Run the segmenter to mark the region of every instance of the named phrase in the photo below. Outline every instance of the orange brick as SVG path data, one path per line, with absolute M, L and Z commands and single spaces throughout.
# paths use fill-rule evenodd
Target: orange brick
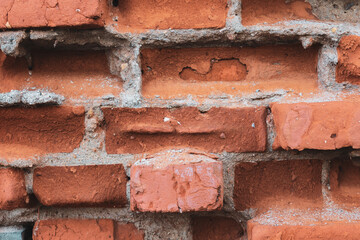
M 100 27 L 104 25 L 104 13 L 106 13 L 107 6 L 106 8 L 107 0 L 87 0 L 85 5 L 82 0 L 71 0 L 73 1 L 63 0 L 50 1 L 46 0 L 33 0 L 29 1 L 19 0 L 3 0 L 2 5 L 0 8 L 0 28 L 21 28 L 44 27 L 74 27 L 72 26 Z
M 359 104 L 355 102 L 324 102 L 322 103 L 306 103 L 284 104 L 273 104 L 271 107 L 275 124 L 276 136 L 273 148 L 293 149 L 300 150 L 307 149 L 332 150 L 347 147 L 360 148 L 360 113 Z
M 144 238 L 144 231 L 140 230 L 137 229 L 134 224 L 128 223 L 126 224 L 122 223 L 118 223 L 115 228 L 115 240 L 143 240 Z
M 148 212 L 177 212 L 200 211 L 209 211 L 221 209 L 223 202 L 223 188 L 222 163 L 214 160 L 212 157 L 201 153 L 197 151 L 187 150 L 173 150 L 171 151 L 165 151 L 137 162 L 131 168 L 131 209 L 135 211 Z
M 99 165 L 95 166 L 82 166 L 60 167 L 50 167 L 36 168 L 34 172 L 33 187 L 34 194 L 43 205 L 50 206 L 94 206 L 117 207 L 122 207 L 127 203 L 126 192 L 126 187 L 127 179 L 123 165 Z
M 71 152 L 80 145 L 84 134 L 84 107 L 78 107 L 64 106 L 60 107 L 44 106 L 46 107 L 30 108 L 15 107 L 11 108 L 0 108 L 0 158 L 6 159 L 10 161 L 19 158 L 29 158 L 37 155 L 41 155 L 49 153 L 67 152 Z
M 346 36 L 342 37 L 337 49 L 338 57 L 338 62 L 336 70 L 336 78 L 337 82 L 347 82 L 355 84 L 360 84 L 360 63 L 358 57 L 360 53 L 360 47 L 359 49 L 360 41 L 360 36 Z
M 24 173 L 21 169 L 5 168 L 0 169 L 0 209 L 11 210 L 16 208 L 25 207 L 29 200 L 26 190 L 25 183 L 25 178 Z
M 320 239 L 343 240 L 343 239 L 350 240 L 355 240 L 359 239 L 360 231 L 360 224 L 358 221 L 352 222 L 310 222 L 305 224 L 297 225 L 283 225 L 277 226 L 262 224 L 255 221 L 250 220 L 248 223 L 248 239 L 251 240 L 279 239 L 304 240 L 302 239 L 322 240 Z
M 106 149 L 109 154 L 132 153 L 141 153 L 167 147 L 195 147 L 210 152 L 219 152 L 223 151 L 232 152 L 255 152 L 264 151 L 266 147 L 266 128 L 265 121 L 266 109 L 262 107 L 256 108 L 213 108 L 205 113 L 201 113 L 197 108 L 189 107 L 176 109 L 154 108 L 128 109 L 130 108 L 103 108 L 104 115 L 106 122 Z

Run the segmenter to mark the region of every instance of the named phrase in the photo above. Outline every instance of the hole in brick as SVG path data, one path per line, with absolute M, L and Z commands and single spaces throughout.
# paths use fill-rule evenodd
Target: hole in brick
M 337 136 L 337 134 L 331 134 L 330 138 L 336 138 Z
M 248 72 L 245 64 L 241 63 L 239 59 L 232 58 L 234 59 L 212 59 L 210 62 L 210 66 L 208 70 L 204 73 L 200 72 L 196 69 L 189 67 L 184 67 L 179 74 L 180 78 L 184 80 L 210 81 L 235 81 L 244 80 Z
M 112 3 L 113 6 L 116 7 L 119 5 L 119 0 L 113 0 Z

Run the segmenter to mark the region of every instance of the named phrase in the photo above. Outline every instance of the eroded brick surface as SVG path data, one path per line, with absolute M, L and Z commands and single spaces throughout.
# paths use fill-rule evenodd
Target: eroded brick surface
M 294 149 L 299 150 L 308 149 L 331 150 L 347 147 L 360 148 L 360 137 L 359 133 L 360 125 L 360 111 L 358 102 L 340 102 L 306 103 L 284 104 L 273 104 L 271 107 L 275 124 L 276 136 L 273 148 Z
M 360 232 L 360 224 L 358 221 L 352 222 L 310 222 L 305 224 L 293 225 L 292 226 L 288 225 L 273 226 L 273 225 L 260 224 L 254 221 L 248 221 L 248 239 L 251 240 L 278 239 L 290 239 L 294 240 L 311 239 L 315 240 L 328 239 L 332 239 L 336 240 L 345 239 L 353 240 L 358 239 Z
M 169 150 L 154 155 L 140 161 L 131 167 L 131 209 L 135 211 L 148 212 L 177 212 L 200 211 L 209 211 L 221 209 L 223 202 L 223 186 L 222 163 L 215 160 L 213 156 L 203 154 L 197 151 L 187 150 Z
M 82 166 L 60 167 L 50 167 L 36 168 L 34 172 L 33 186 L 33 190 L 39 201 L 46 206 L 93 206 L 118 207 L 122 207 L 127 203 L 126 194 L 126 184 L 127 180 L 123 165 L 98 165 L 96 166 Z
M 244 235 L 244 231 L 241 225 L 235 220 L 231 218 L 221 217 L 192 217 L 192 226 L 193 240 L 202 240 L 206 239 L 217 240 L 238 240 Z
M 337 82 L 349 82 L 355 84 L 360 84 L 360 62 L 358 57 L 360 53 L 360 47 L 359 49 L 360 41 L 360 36 L 346 36 L 341 39 L 337 49 L 338 57 L 338 62 L 336 70 L 336 78 Z
M 45 154 L 50 153 L 67 152 L 71 152 L 80 145 L 84 134 L 84 107 L 78 107 L 64 106 L 60 107 L 44 106 L 46 107 L 30 108 L 15 107 L 9 108 L 0 108 L 0 158 L 9 160 L 10 161 L 19 158 L 28 158 Z
M 25 178 L 24 173 L 21 169 L 7 168 L 2 168 L 0 171 L 0 209 L 10 210 L 17 208 L 25 207 L 29 200 L 26 190 L 25 185 Z
M 255 152 L 264 151 L 266 146 L 266 132 L 265 119 L 266 109 L 262 107 L 256 108 L 212 108 L 206 112 L 201 112 L 196 108 L 189 107 L 185 108 L 172 109 L 158 108 L 143 108 L 139 109 L 121 108 L 103 108 L 104 115 L 106 123 L 106 149 L 108 153 L 140 153 L 152 151 L 166 147 L 194 147 L 202 149 L 209 152 L 219 152 L 223 151 L 232 152 Z
M 143 76 L 143 88 L 142 92 L 146 98 L 154 98 L 156 95 L 163 99 L 169 99 L 188 96 L 190 94 L 194 97 L 220 96 L 226 94 L 239 96 L 256 92 L 256 91 L 269 92 L 281 89 L 303 93 L 316 91 L 318 85 L 317 80 L 317 63 L 318 47 L 316 46 L 305 50 L 302 46 L 298 45 L 245 47 L 239 48 L 234 47 L 220 48 L 191 48 L 169 49 L 143 49 L 141 52 L 141 60 Z
M 321 205 L 321 177 L 322 161 L 316 160 L 290 160 L 286 161 L 268 161 L 253 163 L 249 162 L 245 162 L 237 164 L 235 170 L 234 202 L 236 209 L 241 210 L 252 208 L 266 209 L 278 207 L 285 208 L 305 208 L 310 206 Z
M 75 0 L 71 1 L 65 0 L 33 0 L 29 1 L 19 0 L 3 0 L 0 7 L 0 28 L 19 28 L 42 27 L 69 27 L 78 26 L 99 27 L 104 25 L 104 20 L 103 18 L 106 11 L 106 0 L 87 0 L 85 5 L 82 0 Z

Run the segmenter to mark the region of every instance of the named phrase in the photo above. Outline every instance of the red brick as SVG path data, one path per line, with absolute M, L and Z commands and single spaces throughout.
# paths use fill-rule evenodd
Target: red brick
M 341 38 L 340 42 L 337 49 L 338 57 L 338 62 L 336 70 L 336 78 L 337 82 L 349 82 L 355 84 L 360 84 L 360 62 L 358 57 L 360 53 L 360 47 L 359 49 L 360 41 L 360 36 L 346 36 Z
M 144 231 L 140 230 L 137 229 L 134 224 L 130 223 L 125 224 L 123 223 L 118 223 L 115 229 L 116 233 L 115 236 L 115 240 L 143 240 L 144 238 Z
M 244 231 L 242 227 L 238 222 L 231 218 L 221 217 L 192 217 L 192 226 L 193 240 L 205 240 L 203 239 L 212 240 L 235 240 L 239 239 L 244 235 Z
M 200 211 L 209 211 L 221 209 L 223 202 L 223 186 L 222 163 L 215 160 L 212 156 L 201 153 L 197 151 L 187 150 L 169 150 L 154 155 L 137 162 L 131 168 L 131 208 L 133 211 L 150 212 L 177 212 Z
M 265 121 L 266 109 L 262 107 L 256 108 L 213 108 L 205 113 L 201 113 L 197 108 L 191 107 L 172 109 L 160 108 L 143 108 L 139 109 L 119 108 L 103 108 L 104 115 L 106 122 L 106 148 L 107 152 L 112 154 L 129 153 L 141 153 L 167 147 L 195 147 L 210 152 L 219 152 L 223 151 L 232 152 L 255 152 L 264 151 L 266 147 L 266 128 Z
M 318 19 L 312 14 L 312 9 L 311 5 L 303 0 L 288 1 L 284 0 L 241 0 L 242 8 L 242 25 L 252 25 L 268 23 L 270 24 L 283 21 L 296 20 L 314 20 Z
M 18 158 L 26 158 L 49 153 L 67 152 L 71 152 L 80 145 L 84 134 L 84 107 L 75 107 L 65 106 L 59 107 L 45 106 L 47 107 L 29 108 L 16 107 L 10 108 L 0 108 L 0 158 L 11 160 Z
M 126 192 L 126 185 L 127 179 L 123 165 L 98 165 L 96 166 L 82 166 L 60 167 L 50 167 L 36 168 L 34 172 L 33 185 L 33 190 L 35 195 L 42 204 L 48 206 L 97 206 L 118 207 L 122 207 L 127 203 Z
M 360 148 L 360 111 L 359 104 L 355 102 L 324 102 L 322 103 L 306 103 L 284 104 L 273 104 L 271 107 L 275 124 L 276 136 L 273 148 L 294 149 L 299 150 L 308 149 L 331 150 L 347 147 Z
M 25 183 L 25 178 L 24 173 L 21 169 L 5 168 L 0 169 L 0 209 L 4 210 L 11 210 L 16 208 L 25 207 L 29 200 L 26 190 Z
M 293 225 L 284 225 L 276 226 L 263 224 L 252 221 L 248 221 L 248 239 L 251 240 L 279 239 L 294 240 L 301 240 L 305 239 L 320 240 L 326 239 L 337 240 L 355 240 L 359 239 L 360 231 L 360 224 L 358 221 L 352 222 L 310 222 L 305 224 Z
M 33 230 L 33 240 L 96 240 L 100 240 L 104 239 L 115 240 L 114 235 L 114 222 L 111 220 L 103 219 L 97 220 L 63 219 L 54 219 L 52 220 L 38 220 L 35 224 Z
M 5 93 L 12 90 L 35 89 L 47 89 L 47 90 L 63 96 L 68 100 L 100 97 L 111 94 L 115 96 L 120 94 L 122 90 L 122 79 L 111 74 L 109 68 L 105 52 L 101 51 L 67 51 L 45 50 L 34 50 L 31 52 L 32 60 L 32 74 L 29 75 L 28 65 L 25 58 L 14 58 L 7 56 L 0 52 L 0 93 Z
M 112 9 L 107 23 L 121 31 L 131 32 L 142 31 L 149 29 L 176 29 L 211 28 L 220 28 L 225 27 L 227 13 L 228 11 L 227 4 L 227 0 L 204 0 L 200 1 L 176 0 L 169 0 L 160 2 L 156 0 L 149 0 L 145 1 L 141 0 L 121 0 L 118 7 Z
M 331 161 L 330 181 L 331 193 L 332 200 L 338 203 L 336 204 L 356 207 L 360 206 L 359 200 L 360 192 L 360 167 L 358 162 L 354 162 L 348 159 L 335 159 Z
M 106 8 L 107 0 L 87 0 L 86 4 L 80 0 L 26 0 L 3 0 L 2 5 L 0 8 L 0 28 L 20 28 L 43 27 L 71 27 L 75 26 L 100 27 L 104 25 L 104 15 L 106 12 L 107 6 Z
M 318 47 L 314 46 L 305 50 L 301 45 L 283 45 L 279 46 L 245 47 L 241 48 L 232 47 L 202 48 L 160 49 L 142 49 L 141 54 L 141 60 L 143 76 L 143 85 L 142 92 L 145 97 L 151 99 L 159 95 L 161 99 L 184 98 L 190 95 L 199 98 L 227 94 L 237 96 L 248 94 L 253 94 L 257 91 L 268 92 L 280 90 L 288 90 L 294 93 L 309 93 L 314 91 L 318 88 L 317 77 L 317 65 Z
M 253 163 L 249 162 L 245 162 L 237 164 L 235 170 L 234 202 L 236 209 L 241 210 L 252 208 L 269 209 L 267 208 L 278 207 L 297 208 L 314 206 L 322 202 L 321 172 L 322 166 L 322 162 L 318 160 L 289 160 L 287 161 L 268 161 Z

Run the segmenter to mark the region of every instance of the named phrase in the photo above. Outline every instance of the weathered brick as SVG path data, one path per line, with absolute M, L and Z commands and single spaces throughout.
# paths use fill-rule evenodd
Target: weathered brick
M 130 223 L 125 223 L 127 224 L 121 223 L 117 223 L 116 227 L 115 228 L 115 240 L 143 240 L 144 238 L 144 231 L 140 230 L 137 229 L 134 224 Z
M 331 161 L 330 179 L 331 195 L 333 201 L 340 205 L 344 205 L 348 207 L 352 206 L 355 207 L 359 207 L 360 205 L 358 200 L 360 195 L 360 169 L 359 162 L 355 161 L 351 161 L 350 159 L 335 159 Z
M 236 209 L 241 210 L 252 208 L 266 209 L 274 207 L 285 207 L 290 208 L 294 207 L 298 208 L 303 207 L 314 206 L 322 202 L 321 177 L 322 162 L 318 160 L 289 160 L 287 161 L 269 161 L 253 163 L 251 162 L 245 162 L 237 164 L 235 170 L 234 202 Z
M 104 115 L 106 123 L 106 148 L 107 152 L 112 154 L 129 153 L 141 153 L 167 147 L 193 147 L 202 149 L 209 152 L 219 152 L 223 151 L 232 152 L 255 152 L 264 151 L 266 147 L 266 128 L 265 121 L 266 109 L 262 107 L 254 108 L 212 108 L 206 112 L 200 112 L 197 108 L 191 107 L 173 109 L 157 108 L 142 108 L 138 109 L 122 108 L 103 108 Z
M 97 206 L 118 207 L 122 207 L 127 203 L 126 192 L 126 185 L 127 179 L 123 165 L 98 165 L 94 166 L 82 166 L 60 167 L 50 167 L 36 168 L 33 177 L 33 190 L 35 195 L 42 204 L 48 206 Z
M 106 219 L 94 220 L 67 219 L 52 219 L 50 220 L 38 220 L 35 224 L 33 230 L 33 240 L 97 240 L 104 239 L 115 240 L 114 235 L 114 221 Z
M 104 14 L 106 13 L 107 5 L 107 0 L 87 0 L 85 5 L 82 0 L 55 0 L 57 1 L 50 0 L 33 0 L 29 1 L 19 0 L 3 0 L 0 9 L 0 28 L 22 28 L 45 27 L 72 27 L 74 26 L 99 27 L 104 25 Z
M 225 27 L 227 13 L 228 11 L 227 0 L 187 1 L 189 0 L 171 0 L 159 2 L 156 0 L 149 0 L 145 1 L 141 0 L 120 0 L 117 8 L 111 8 L 110 18 L 108 20 L 108 24 L 116 28 L 120 31 L 128 32 L 141 31 L 149 29 L 179 29 L 214 28 L 220 28 Z
M 240 96 L 257 92 L 268 92 L 282 90 L 288 90 L 294 93 L 309 93 L 317 90 L 317 68 L 318 47 L 316 46 L 306 49 L 299 45 L 279 45 L 277 46 L 245 47 L 240 48 L 234 47 L 202 48 L 158 49 L 142 49 L 141 54 L 143 85 L 142 93 L 144 97 L 152 99 L 158 96 L 163 99 L 186 97 L 190 94 L 195 97 L 221 96 L 225 94 Z
M 308 149 L 331 150 L 347 147 L 360 148 L 360 113 L 359 104 L 355 102 L 344 102 L 303 103 L 287 104 L 272 104 L 271 109 L 274 120 L 276 132 L 276 136 L 273 148 L 294 149 L 299 150 Z
M 359 49 L 360 41 L 360 36 L 346 36 L 342 37 L 337 49 L 338 57 L 338 61 L 336 71 L 336 78 L 337 82 L 349 82 L 355 84 L 360 84 L 360 62 L 358 57 L 360 53 L 360 47 Z
M 84 107 L 78 107 L 64 106 L 60 107 L 44 106 L 46 107 L 30 108 L 15 107 L 11 108 L 0 108 L 0 158 L 10 160 L 18 158 L 26 158 L 49 153 L 67 152 L 71 152 L 80 145 L 84 134 Z
M 222 163 L 215 160 L 213 156 L 204 154 L 200 152 L 191 150 L 169 150 L 154 155 L 137 162 L 131 168 L 131 209 L 135 211 L 148 212 L 177 212 L 200 211 L 210 211 L 220 209 L 223 204 L 223 186 Z
M 192 226 L 193 240 L 202 240 L 206 239 L 211 240 L 235 240 L 239 239 L 244 235 L 244 231 L 241 225 L 235 220 L 231 218 L 221 217 L 192 217 Z
M 270 24 L 279 22 L 283 21 L 296 20 L 316 20 L 317 18 L 312 13 L 312 9 L 311 5 L 303 0 L 288 1 L 284 0 L 241 0 L 242 8 L 242 25 L 252 25 L 269 23 Z
M 310 222 L 305 224 L 293 225 L 283 225 L 277 226 L 258 223 L 255 221 L 250 220 L 248 223 L 248 239 L 251 240 L 278 239 L 287 239 L 296 240 L 311 239 L 315 240 L 319 239 L 325 239 L 340 240 L 344 239 L 351 240 L 355 240 L 359 238 L 360 232 L 360 224 L 358 221 L 352 222 Z
M 7 168 L 2 168 L 0 171 L 0 209 L 11 210 L 16 208 L 25 207 L 29 200 L 26 190 L 25 183 L 25 178 L 24 173 L 21 169 Z
M 0 93 L 5 93 L 12 90 L 35 89 L 44 89 L 64 96 L 67 100 L 78 99 L 102 97 L 111 94 L 115 96 L 120 94 L 122 90 L 122 79 L 111 74 L 104 51 L 67 51 L 45 50 L 33 50 L 31 53 L 32 58 L 31 75 L 29 75 L 29 67 L 25 58 L 13 58 L 0 53 Z

